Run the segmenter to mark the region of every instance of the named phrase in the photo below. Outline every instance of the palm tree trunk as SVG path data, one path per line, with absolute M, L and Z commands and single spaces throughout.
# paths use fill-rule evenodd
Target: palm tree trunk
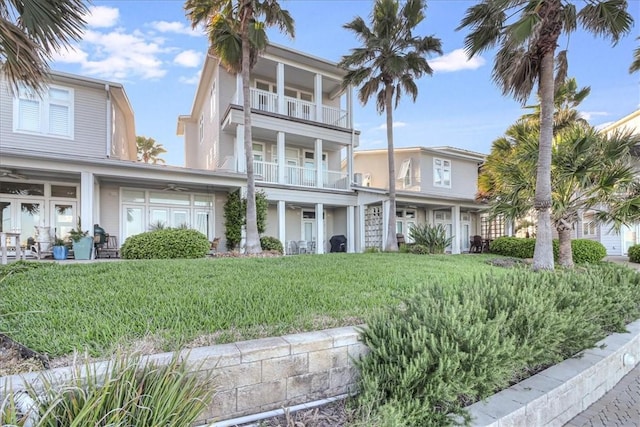
M 559 224 L 556 229 L 558 233 L 559 239 L 559 250 L 558 263 L 562 266 L 566 268 L 573 268 L 574 265 L 572 257 L 571 236 L 572 229 L 562 224 Z
M 251 12 L 246 7 L 242 19 L 241 28 L 242 50 L 242 68 L 241 73 L 242 77 L 244 124 L 244 140 L 247 180 L 246 211 L 246 240 L 245 253 L 252 254 L 260 253 L 261 249 L 257 225 L 254 167 L 253 163 L 252 142 L 251 104 L 250 95 L 250 44 L 248 30 Z
M 533 270 L 554 270 L 552 238 L 551 207 L 552 203 L 551 194 L 551 166 L 553 131 L 554 93 L 554 50 L 551 49 L 542 56 L 539 84 L 539 91 L 541 103 L 540 135 L 534 206 L 538 214 L 537 223 L 537 232 L 533 263 Z
M 385 248 L 386 251 L 398 251 L 396 235 L 396 217 L 396 188 L 395 165 L 394 151 L 393 130 L 393 115 L 392 104 L 393 88 L 391 83 L 386 83 L 385 92 L 385 104 L 387 131 L 388 153 L 389 190 L 389 201 L 388 224 L 387 236 Z

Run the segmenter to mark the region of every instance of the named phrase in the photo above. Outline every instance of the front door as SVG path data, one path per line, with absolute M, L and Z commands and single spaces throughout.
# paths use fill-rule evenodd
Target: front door
M 76 210 L 76 202 L 70 202 L 50 201 L 50 223 L 54 228 L 56 237 L 64 239 L 68 236 L 70 231 L 77 226 L 75 222 L 77 217 Z

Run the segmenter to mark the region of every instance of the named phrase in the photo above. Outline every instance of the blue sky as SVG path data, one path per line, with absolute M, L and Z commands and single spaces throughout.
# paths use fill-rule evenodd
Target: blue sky
M 94 0 L 83 40 L 71 51 L 58 55 L 52 65 L 53 69 L 123 83 L 134 108 L 137 134 L 154 138 L 168 150 L 164 157 L 168 164 L 182 165 L 184 158 L 183 140 L 175 135 L 177 116 L 190 112 L 199 74 L 207 47 L 207 38 L 203 33 L 191 30 L 183 9 L 184 1 L 164 0 L 134 0 L 106 1 Z M 502 95 L 491 79 L 493 57 L 491 51 L 468 62 L 461 49 L 466 31 L 455 31 L 467 8 L 475 3 L 470 0 L 430 0 L 428 4 L 427 15 L 416 34 L 438 36 L 443 42 L 444 57 L 429 59 L 436 73 L 418 80 L 419 94 L 416 104 L 405 98 L 394 112 L 395 146 L 451 146 L 488 153 L 492 143 L 523 111 L 520 104 Z M 640 107 L 640 72 L 629 76 L 628 69 L 640 30 L 640 1 L 631 0 L 629 9 L 636 21 L 632 34 L 613 47 L 609 43 L 580 31 L 562 41 L 561 48 L 569 47 L 569 75 L 577 78 L 579 85 L 592 87 L 591 95 L 581 106 L 582 114 L 595 126 L 617 120 Z M 359 42 L 341 26 L 358 15 L 367 19 L 373 2 L 366 0 L 281 0 L 281 5 L 290 11 L 296 22 L 296 38 L 292 40 L 270 30 L 270 41 L 336 62 Z M 356 105 L 354 111 L 356 127 L 361 131 L 360 149 L 386 148 L 384 118 L 376 113 L 374 101 L 365 106 Z

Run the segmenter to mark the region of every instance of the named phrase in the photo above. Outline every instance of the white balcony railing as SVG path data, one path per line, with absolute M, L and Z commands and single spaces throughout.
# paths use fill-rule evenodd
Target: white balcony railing
M 348 181 L 348 175 L 345 173 L 337 171 L 323 171 L 323 185 L 325 188 L 340 189 L 347 189 L 349 184 Z
M 285 171 L 285 179 L 287 184 L 308 187 L 317 187 L 316 173 L 316 169 L 315 168 L 287 165 Z
M 260 161 L 254 161 L 254 175 L 256 180 L 274 183 L 278 183 L 278 167 L 277 163 L 268 162 Z
M 322 120 L 318 120 L 318 113 L 315 103 L 284 96 L 284 102 L 285 114 L 291 117 L 323 123 L 344 128 L 348 127 L 347 111 L 332 107 L 322 105 Z M 250 88 L 251 108 L 272 113 L 278 113 L 278 95 L 274 93 L 258 89 Z

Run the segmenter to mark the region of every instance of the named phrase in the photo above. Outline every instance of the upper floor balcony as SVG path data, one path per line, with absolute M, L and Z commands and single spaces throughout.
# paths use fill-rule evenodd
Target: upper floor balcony
M 255 88 L 251 88 L 250 92 L 251 96 L 251 107 L 258 110 L 273 113 L 282 114 L 293 118 L 316 122 L 338 127 L 345 128 L 349 127 L 348 112 L 343 109 L 325 105 L 318 105 L 315 103 L 285 95 L 282 97 L 284 102 L 279 103 L 279 94 Z
M 256 181 L 310 188 L 323 188 L 348 190 L 349 186 L 348 174 L 344 172 L 324 169 L 318 173 L 318 169 L 312 166 L 285 165 L 281 177 L 278 163 L 273 162 L 259 161 L 254 161 L 254 173 Z

